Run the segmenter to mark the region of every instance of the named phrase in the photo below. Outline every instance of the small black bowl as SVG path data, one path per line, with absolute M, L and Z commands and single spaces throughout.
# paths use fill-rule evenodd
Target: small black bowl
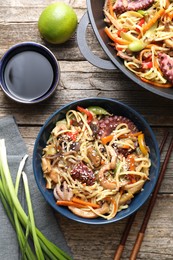
M 133 109 L 126 105 L 118 101 L 112 99 L 104 98 L 88 98 L 86 99 L 78 100 L 62 107 L 50 116 L 40 130 L 36 139 L 34 147 L 33 156 L 33 168 L 35 179 L 39 189 L 47 202 L 51 205 L 54 210 L 65 216 L 78 222 L 89 224 L 105 224 L 118 221 L 125 218 L 129 216 L 138 210 L 146 201 L 149 197 L 153 190 L 157 181 L 159 174 L 160 161 L 160 157 L 158 145 L 154 134 L 152 130 L 149 125 L 141 115 Z M 75 215 L 65 207 L 61 207 L 56 205 L 52 190 L 46 190 L 46 184 L 41 167 L 41 163 L 42 151 L 45 146 L 48 139 L 53 128 L 54 128 L 57 121 L 63 119 L 68 110 L 72 109 L 76 109 L 77 106 L 88 107 L 93 105 L 102 107 L 111 113 L 117 115 L 125 116 L 135 123 L 138 129 L 144 133 L 146 143 L 150 150 L 151 167 L 150 169 L 149 176 L 150 180 L 146 182 L 143 188 L 143 191 L 135 195 L 128 208 L 119 212 L 113 219 L 107 220 L 100 218 L 92 219 L 82 218 Z
M 33 42 L 24 42 L 15 45 L 10 48 L 3 56 L 0 62 L 0 81 L 1 87 L 5 94 L 12 99 L 18 102 L 27 104 L 31 104 L 40 102 L 46 99 L 51 96 L 54 92 L 56 88 L 59 81 L 60 75 L 60 70 L 59 65 L 56 58 L 50 50 L 44 46 L 40 44 Z

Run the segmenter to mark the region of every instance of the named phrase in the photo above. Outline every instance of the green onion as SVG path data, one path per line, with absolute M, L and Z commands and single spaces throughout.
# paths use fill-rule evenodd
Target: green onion
M 34 241 L 35 251 L 38 259 L 40 260 L 44 260 L 43 252 L 42 252 L 38 238 L 36 232 L 35 225 L 34 216 L 33 212 L 32 207 L 30 196 L 28 182 L 26 174 L 23 172 L 22 174 L 23 178 L 24 186 L 26 197 L 26 199 L 28 207 L 29 218 L 31 223 L 31 227 L 33 239 Z
M 28 242 L 29 230 L 29 217 L 27 223 L 25 235 L 22 228 L 22 227 L 18 218 L 17 211 L 14 207 L 13 211 L 15 224 L 15 226 L 18 239 L 22 254 L 22 258 L 25 258 L 25 253 L 27 257 L 32 260 L 35 260 L 36 258 L 33 253 Z M 15 188 L 16 195 L 18 195 L 19 183 L 20 183 L 21 175 L 23 168 L 25 164 L 26 160 L 28 156 L 29 155 L 25 155 L 19 165 L 19 166 L 16 179 Z
M 22 254 L 22 259 L 39 260 L 45 259 L 58 260 L 71 260 L 72 258 L 62 250 L 56 246 L 56 245 L 49 241 L 35 225 L 34 214 L 33 212 L 27 176 L 24 172 L 22 172 L 27 156 L 24 157 L 19 166 L 15 185 L 15 187 L 13 183 L 8 165 L 6 149 L 5 144 L 5 140 L 1 138 L 0 143 L 0 199 L 3 205 L 9 219 L 12 225 L 16 232 L 18 239 L 19 244 Z M 26 199 L 28 207 L 28 217 L 25 212 L 18 198 L 18 190 L 21 176 L 22 174 Z M 34 246 L 35 250 L 32 249 L 33 247 L 28 240 L 28 236 L 29 237 Z

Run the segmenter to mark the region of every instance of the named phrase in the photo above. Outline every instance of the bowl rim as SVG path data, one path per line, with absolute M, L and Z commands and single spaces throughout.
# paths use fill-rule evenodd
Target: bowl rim
M 41 128 L 36 138 L 35 145 L 34 143 L 33 155 L 32 159 L 33 171 L 37 185 L 41 193 L 47 202 L 55 211 L 72 220 L 76 221 L 80 223 L 97 225 L 113 223 L 128 217 L 139 210 L 146 202 L 150 196 L 156 184 L 157 180 L 159 176 L 160 162 L 160 154 L 158 144 L 155 136 L 153 131 L 148 123 L 141 114 L 128 105 L 121 102 L 115 99 L 111 98 L 102 98 L 92 97 L 90 98 L 78 99 L 62 106 L 53 113 L 50 115 Z M 68 109 L 68 107 L 74 106 L 81 102 L 91 101 L 95 101 L 96 100 L 105 102 L 114 102 L 114 103 L 124 107 L 126 109 L 127 109 L 140 119 L 144 125 L 145 126 L 146 126 L 148 131 L 155 146 L 156 156 L 157 160 L 157 164 L 155 172 L 155 177 L 153 181 L 152 179 L 152 187 L 143 200 L 133 209 L 128 212 L 124 215 L 125 211 L 125 210 L 120 211 L 115 217 L 109 220 L 101 219 L 103 218 L 87 219 L 83 218 L 76 216 L 77 215 L 67 213 L 63 211 L 62 207 L 56 205 L 56 203 L 52 203 L 51 199 L 48 198 L 39 181 L 36 172 L 35 160 L 37 153 L 37 149 L 39 142 L 39 140 L 45 129 L 49 124 L 54 117 L 58 114 L 65 109 Z

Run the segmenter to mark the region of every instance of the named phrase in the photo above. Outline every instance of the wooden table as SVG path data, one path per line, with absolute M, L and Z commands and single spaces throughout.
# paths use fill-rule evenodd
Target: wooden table
M 35 139 L 40 128 L 48 117 L 57 109 L 63 105 L 80 98 L 93 97 L 111 97 L 123 102 L 131 106 L 144 116 L 151 126 L 159 143 L 166 129 L 173 135 L 173 101 L 155 95 L 143 89 L 135 84 L 118 70 L 114 72 L 101 70 L 95 67 L 85 60 L 81 54 L 78 47 L 75 35 L 65 44 L 59 46 L 46 44 L 40 37 L 37 27 L 38 18 L 43 8 L 54 1 L 48 0 L 5 0 L 7 1 L 0 0 L 0 57 L 14 44 L 24 41 L 33 41 L 44 44 L 55 54 L 60 65 L 61 71 L 61 79 L 55 94 L 47 100 L 37 105 L 25 105 L 14 102 L 4 95 L 3 91 L 0 88 L 0 116 L 14 115 L 20 131 L 28 147 L 31 157 Z M 157 198 L 156 204 L 152 213 L 141 249 L 138 255 L 138 259 L 173 259 L 173 153 Z M 125 225 L 128 219 L 116 223 L 103 226 L 96 226 L 81 224 L 75 222 L 58 215 L 61 226 L 67 240 L 68 244 L 71 248 L 75 260 L 109 260 L 113 259 L 114 253 L 118 244 Z M 146 209 L 146 204 L 138 212 L 126 244 L 122 259 L 128 259 L 143 217 Z M 101 57 L 105 56 L 96 39 L 90 26 L 89 25 L 87 35 L 89 44 L 94 53 Z M 78 21 L 86 11 L 86 5 L 85 0 L 66 0 L 65 2 L 73 6 L 78 16 Z M 161 158 L 162 163 L 167 149 L 166 147 Z

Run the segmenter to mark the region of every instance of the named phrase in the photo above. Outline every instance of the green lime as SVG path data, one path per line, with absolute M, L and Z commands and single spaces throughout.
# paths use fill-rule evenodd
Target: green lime
M 77 16 L 73 8 L 66 4 L 62 2 L 57 2 L 47 6 L 42 12 L 39 18 L 38 23 L 38 28 L 42 37 L 48 42 L 55 44 L 60 44 L 65 42 L 70 39 L 70 38 L 74 33 L 76 29 L 77 25 Z

